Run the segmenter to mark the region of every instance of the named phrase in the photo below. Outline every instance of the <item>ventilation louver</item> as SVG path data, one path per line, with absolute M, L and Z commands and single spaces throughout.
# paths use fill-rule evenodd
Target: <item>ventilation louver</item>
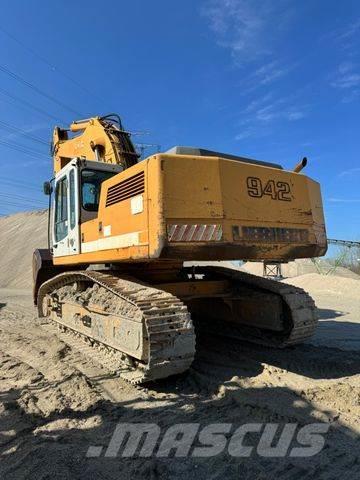
M 110 206 L 130 198 L 144 193 L 144 171 L 137 174 L 122 181 L 112 186 L 108 189 L 106 203 L 106 207 Z

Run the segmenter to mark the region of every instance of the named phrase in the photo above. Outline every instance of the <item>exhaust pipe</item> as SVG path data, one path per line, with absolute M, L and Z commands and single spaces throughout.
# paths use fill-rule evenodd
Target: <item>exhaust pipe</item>
M 308 160 L 307 161 L 307 157 L 304 157 L 295 167 L 293 170 L 295 173 L 299 173 L 307 164 Z

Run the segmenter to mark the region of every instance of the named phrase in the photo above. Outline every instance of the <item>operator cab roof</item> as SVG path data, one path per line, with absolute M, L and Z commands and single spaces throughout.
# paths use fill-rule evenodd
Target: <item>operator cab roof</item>
M 167 154 L 189 155 L 196 156 L 207 156 L 218 157 L 233 160 L 239 161 L 245 163 L 253 164 L 275 168 L 280 169 L 284 169 L 281 165 L 269 162 L 262 161 L 225 153 L 218 152 L 197 147 L 179 146 L 175 146 L 165 152 Z

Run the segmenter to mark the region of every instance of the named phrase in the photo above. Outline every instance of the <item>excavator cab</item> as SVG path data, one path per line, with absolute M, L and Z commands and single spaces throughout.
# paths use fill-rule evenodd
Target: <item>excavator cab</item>
M 54 180 L 54 197 L 51 217 L 52 217 L 51 227 L 52 251 L 54 257 L 61 257 L 67 255 L 75 255 L 80 253 L 80 247 L 81 243 L 80 234 L 80 225 L 85 222 L 93 219 L 97 217 L 101 192 L 102 183 L 122 171 L 122 167 L 118 165 L 106 164 L 94 161 L 89 161 L 81 159 L 73 159 L 57 174 Z
M 89 212 L 98 212 L 100 199 L 101 187 L 103 181 L 108 179 L 113 176 L 113 172 L 102 171 L 98 170 L 88 169 L 84 169 L 81 173 L 81 190 L 82 208 Z

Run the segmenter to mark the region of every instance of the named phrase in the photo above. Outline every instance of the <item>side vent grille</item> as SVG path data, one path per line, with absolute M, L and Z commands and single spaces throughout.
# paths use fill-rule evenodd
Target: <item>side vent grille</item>
M 144 193 L 144 171 L 137 174 L 122 181 L 112 186 L 108 189 L 106 203 L 106 207 L 107 207 L 130 198 L 140 194 Z

